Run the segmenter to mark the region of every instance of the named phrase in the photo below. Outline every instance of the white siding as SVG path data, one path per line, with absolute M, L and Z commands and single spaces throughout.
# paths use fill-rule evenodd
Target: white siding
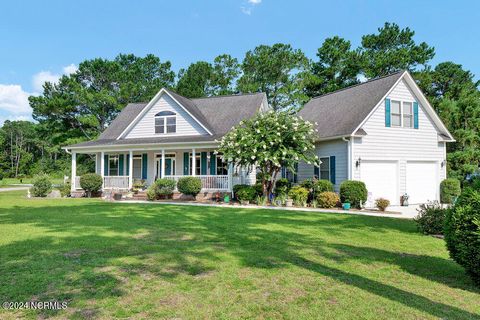
M 208 134 L 188 113 L 171 98 L 167 94 L 163 94 L 158 100 L 128 132 L 125 137 L 126 139 L 133 138 L 164 136 L 180 136 L 203 135 Z M 177 113 L 176 126 L 176 133 L 162 134 L 155 134 L 154 124 L 155 122 L 155 115 L 162 111 L 171 111 Z
M 426 113 L 423 106 L 419 104 L 419 129 L 396 127 L 385 127 L 385 104 L 383 100 L 381 104 L 365 123 L 362 128 L 366 131 L 367 135 L 361 138 L 354 138 L 352 163 L 353 173 L 353 178 L 357 180 L 361 180 L 361 168 L 356 168 L 354 164 L 357 159 L 368 160 L 393 160 L 398 161 L 399 166 L 399 191 L 401 195 L 406 191 L 406 164 L 408 160 L 423 160 L 436 161 L 439 167 L 441 163 L 445 158 L 445 142 L 438 142 L 437 130 L 430 118 Z M 392 91 L 387 98 L 394 100 L 409 101 L 418 101 L 403 79 Z M 445 168 L 439 168 L 439 182 L 445 178 Z
M 347 179 L 347 168 L 348 150 L 347 143 L 341 139 L 328 141 L 316 143 L 316 154 L 320 157 L 324 157 L 335 156 L 335 171 L 336 177 L 335 182 L 335 190 L 338 191 L 341 182 Z M 312 178 L 314 174 L 314 166 L 306 164 L 305 162 L 301 161 L 298 166 L 298 183 L 308 178 Z

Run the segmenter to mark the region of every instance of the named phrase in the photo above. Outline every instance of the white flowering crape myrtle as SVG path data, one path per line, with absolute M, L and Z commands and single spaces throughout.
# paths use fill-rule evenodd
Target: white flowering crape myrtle
M 314 154 L 316 131 L 313 124 L 289 112 L 270 112 L 258 113 L 255 117 L 241 122 L 223 137 L 217 152 L 222 154 L 223 158 L 235 165 L 244 167 L 250 170 L 256 166 L 261 172 L 264 197 L 272 193 L 275 179 L 283 166 L 293 171 L 295 164 L 302 160 L 310 164 L 318 165 L 318 157 Z

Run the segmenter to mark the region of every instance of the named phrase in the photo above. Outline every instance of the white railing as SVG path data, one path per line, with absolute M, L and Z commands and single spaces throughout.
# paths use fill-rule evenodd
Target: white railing
M 129 176 L 104 176 L 104 184 L 103 188 L 106 189 L 129 189 Z
M 198 175 L 194 177 L 200 178 L 202 185 L 202 190 L 207 191 L 230 191 L 229 184 L 229 179 L 228 175 Z M 170 179 L 178 182 L 179 179 L 187 176 L 175 175 L 165 176 L 166 179 Z

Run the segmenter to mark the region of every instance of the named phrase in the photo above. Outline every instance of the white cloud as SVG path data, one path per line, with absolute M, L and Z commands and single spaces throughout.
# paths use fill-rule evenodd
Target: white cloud
M 43 84 L 46 82 L 57 83 L 62 75 L 68 75 L 73 73 L 77 71 L 78 67 L 74 64 L 69 65 L 62 68 L 62 74 L 57 74 L 53 73 L 50 71 L 42 71 L 34 75 L 32 79 L 33 88 L 35 92 L 43 92 Z
M 255 6 L 259 5 L 262 1 L 263 0 L 247 0 L 246 5 L 240 7 L 240 8 L 242 12 L 243 13 L 247 15 L 251 15 Z
M 0 84 L 0 111 L 4 111 L 8 113 L 18 115 L 31 113 L 31 109 L 29 105 L 28 98 L 30 94 L 24 91 L 20 85 L 6 85 Z
M 263 1 L 261 0 L 248 0 L 248 3 L 255 5 L 257 5 L 261 3 Z
M 241 8 L 242 13 L 246 14 L 247 15 L 251 15 L 252 11 L 252 8 L 242 7 Z

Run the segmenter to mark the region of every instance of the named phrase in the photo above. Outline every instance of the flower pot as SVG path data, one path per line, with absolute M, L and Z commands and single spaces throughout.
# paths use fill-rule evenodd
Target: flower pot
M 344 203 L 343 202 L 342 207 L 344 210 L 349 210 L 351 206 L 351 204 L 347 202 L 348 203 Z
M 230 201 L 230 197 L 227 193 L 225 196 L 224 194 L 224 203 L 227 203 L 227 205 Z
M 120 193 L 114 193 L 114 194 L 113 196 L 114 200 L 118 201 L 122 199 L 122 194 Z
M 249 203 L 249 201 L 247 200 L 240 200 L 240 203 L 243 205 L 248 205 Z
M 288 199 L 286 202 L 286 206 L 288 207 L 292 207 L 293 205 L 293 200 L 292 199 Z

